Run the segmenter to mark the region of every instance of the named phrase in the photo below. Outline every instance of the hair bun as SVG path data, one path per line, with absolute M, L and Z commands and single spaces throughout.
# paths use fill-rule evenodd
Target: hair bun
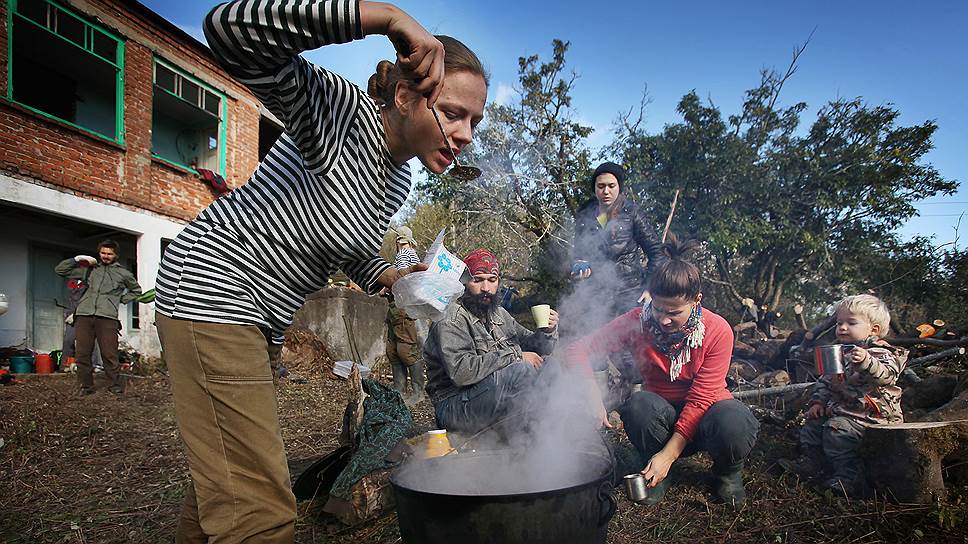
M 377 64 L 375 72 L 368 80 L 367 89 L 367 94 L 372 98 L 384 105 L 391 101 L 392 94 L 389 90 L 391 86 L 394 86 L 399 78 L 399 74 L 396 66 L 393 62 L 386 60 L 382 60 Z
M 684 260 L 693 253 L 700 247 L 699 240 L 691 239 L 680 240 L 674 233 L 669 232 L 666 243 L 662 243 L 661 252 L 666 258 L 676 260 Z

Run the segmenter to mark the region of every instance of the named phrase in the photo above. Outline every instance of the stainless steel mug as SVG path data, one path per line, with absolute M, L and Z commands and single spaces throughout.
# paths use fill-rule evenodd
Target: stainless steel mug
M 843 357 L 844 352 L 848 350 L 848 346 L 837 344 L 831 345 L 817 346 L 815 349 L 815 361 L 817 373 L 824 375 L 838 375 L 845 373 L 845 367 Z
M 647 495 L 646 482 L 644 476 L 640 473 L 632 473 L 634 474 L 629 474 L 624 477 L 626 494 L 629 500 L 635 502 L 639 502 L 645 499 Z

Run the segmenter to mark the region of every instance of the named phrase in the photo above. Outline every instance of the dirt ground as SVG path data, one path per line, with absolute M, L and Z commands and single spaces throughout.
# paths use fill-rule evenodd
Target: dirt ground
M 123 400 L 103 390 L 87 398 L 76 395 L 71 375 L 33 376 L 23 383 L 0 388 L 0 539 L 7 543 L 151 543 L 172 541 L 181 497 L 188 480 L 186 463 L 176 430 L 168 381 L 162 373 L 148 378 L 133 379 Z M 792 454 L 796 429 L 764 423 L 747 474 L 748 503 L 738 512 L 712 502 L 704 476 L 709 463 L 700 457 L 679 463 L 680 481 L 657 507 L 643 507 L 620 499 L 618 512 L 609 525 L 608 543 L 666 542 L 671 543 L 726 542 L 803 543 L 949 542 L 968 543 L 968 489 L 952 489 L 948 501 L 927 506 L 893 504 L 880 498 L 867 501 L 849 500 L 819 493 L 778 471 L 775 458 Z M 343 382 L 320 376 L 307 376 L 308 384 L 282 383 L 278 390 L 284 437 L 293 468 L 303 466 L 336 447 L 345 396 Z M 300 543 L 394 543 L 400 541 L 395 515 L 391 513 L 360 528 L 336 530 L 321 520 L 316 505 L 300 502 L 296 541 Z M 431 426 L 430 404 L 422 403 L 415 412 L 418 431 Z

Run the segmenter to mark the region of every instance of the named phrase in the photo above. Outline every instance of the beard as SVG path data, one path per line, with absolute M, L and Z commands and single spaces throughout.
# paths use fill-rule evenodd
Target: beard
M 498 298 L 496 294 L 486 293 L 482 292 L 475 295 L 466 292 L 461 298 L 462 305 L 473 315 L 478 318 L 482 318 L 494 310 L 498 305 Z

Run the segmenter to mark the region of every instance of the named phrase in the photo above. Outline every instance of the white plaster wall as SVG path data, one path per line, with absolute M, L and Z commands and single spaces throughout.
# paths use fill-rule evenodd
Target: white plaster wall
M 161 239 L 174 239 L 185 225 L 150 212 L 109 202 L 100 202 L 0 174 L 0 201 L 18 206 L 32 208 L 47 214 L 59 215 L 128 232 L 137 236 L 137 278 L 143 290 L 154 288 L 161 257 Z M 0 291 L 7 293 L 11 307 L 5 316 L 0 316 L 0 345 L 17 345 L 25 340 L 27 325 L 26 290 L 28 270 L 28 236 L 36 235 L 29 228 L 20 233 L 0 233 Z M 123 340 L 141 353 L 156 356 L 161 352 L 154 323 L 154 304 L 141 304 L 140 309 L 140 330 L 127 331 L 126 308 L 122 310 Z
M 12 230 L 0 234 L 0 292 L 6 294 L 9 304 L 8 311 L 0 317 L 0 346 L 18 346 L 24 343 L 26 339 L 28 267 L 28 247 L 21 236 L 15 236 Z

